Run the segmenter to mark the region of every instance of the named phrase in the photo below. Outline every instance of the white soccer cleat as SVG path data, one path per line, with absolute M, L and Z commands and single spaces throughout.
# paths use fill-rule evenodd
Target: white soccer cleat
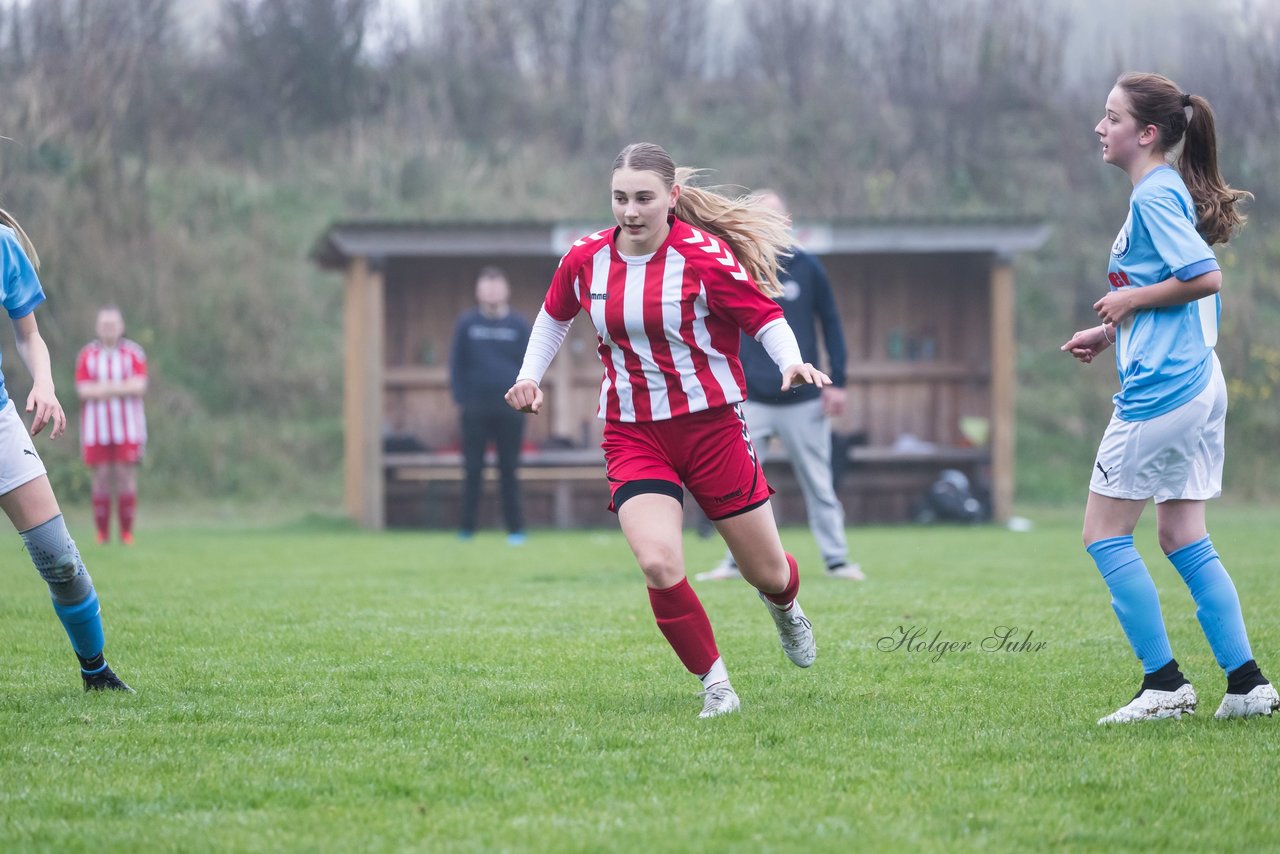
M 708 571 L 700 573 L 695 576 L 695 581 L 704 581 L 725 580 L 741 578 L 741 575 L 737 567 L 726 562 L 722 562 Z
M 1174 691 L 1163 691 L 1152 689 L 1143 690 L 1130 703 L 1113 713 L 1098 720 L 1099 725 L 1134 722 L 1169 718 L 1177 718 L 1184 714 L 1193 714 L 1197 704 L 1197 697 L 1191 683 L 1186 683 Z
M 816 658 L 816 645 L 810 621 L 806 618 L 797 600 L 793 602 L 790 608 L 783 612 L 760 592 L 760 596 L 775 623 L 783 651 L 794 664 L 803 668 L 811 667 Z
M 1272 684 L 1258 685 L 1246 694 L 1226 694 L 1214 715 L 1215 719 L 1244 718 L 1264 715 L 1269 716 L 1274 711 L 1280 708 L 1280 697 Z
M 866 576 L 862 571 L 859 564 L 855 563 L 845 563 L 827 569 L 826 574 L 828 577 L 860 581 L 866 580 Z
M 699 694 L 705 698 L 703 710 L 699 713 L 699 718 L 709 718 L 736 712 L 740 707 L 740 699 L 728 681 L 722 681 L 712 685 Z

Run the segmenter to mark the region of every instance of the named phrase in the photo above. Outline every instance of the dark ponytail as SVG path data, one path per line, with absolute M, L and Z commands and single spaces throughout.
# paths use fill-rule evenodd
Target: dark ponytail
M 1252 193 L 1231 188 L 1224 180 L 1218 168 L 1216 129 L 1214 115 L 1207 100 L 1196 94 L 1187 98 L 1191 109 L 1191 115 L 1187 127 L 1183 149 L 1178 160 L 1177 167 L 1195 202 L 1199 219 L 1198 228 L 1210 244 L 1225 242 L 1246 223 L 1246 218 L 1236 207 L 1237 203 L 1252 198 Z
M 1216 126 L 1213 112 L 1207 100 L 1201 96 L 1184 94 L 1172 80 L 1159 74 L 1131 72 L 1120 76 L 1116 85 L 1127 94 L 1133 114 L 1140 128 L 1153 124 L 1160 132 L 1160 150 L 1167 152 L 1184 143 L 1176 165 L 1195 204 L 1198 219 L 1197 228 L 1208 244 L 1225 243 L 1245 224 L 1246 218 L 1237 208 L 1238 204 L 1252 198 L 1251 193 L 1229 187 L 1218 169 Z

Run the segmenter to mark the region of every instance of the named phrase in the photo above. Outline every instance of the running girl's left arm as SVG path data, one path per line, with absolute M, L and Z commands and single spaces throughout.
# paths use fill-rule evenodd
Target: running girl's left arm
M 794 332 L 784 318 L 780 318 L 763 326 L 755 337 L 778 367 L 782 376 L 781 391 L 787 391 L 795 386 L 811 384 L 820 389 L 831 386 L 831 378 L 810 363 L 804 362 Z
M 831 378 L 811 364 L 803 361 L 799 346 L 793 331 L 786 321 L 780 306 L 772 299 L 760 292 L 757 285 L 739 266 L 726 249 L 726 256 L 733 260 L 732 273 L 722 265 L 704 263 L 701 280 L 706 291 L 709 310 L 729 320 L 761 344 L 782 373 L 781 392 L 797 386 L 811 383 L 820 389 L 831 385 Z
M 26 403 L 25 412 L 34 413 L 30 434 L 37 435 L 47 424 L 51 425 L 50 438 L 57 438 L 65 431 L 66 417 L 62 407 L 56 396 L 51 369 L 51 361 L 48 349 L 39 331 L 34 312 L 12 319 L 17 350 L 21 359 L 28 369 L 33 379 L 33 386 Z
M 1138 310 L 1181 305 L 1190 303 L 1220 292 L 1222 279 L 1220 270 L 1214 269 L 1184 281 L 1172 277 L 1156 284 L 1143 287 L 1124 287 L 1111 292 L 1096 302 L 1093 308 L 1103 323 L 1118 324 Z

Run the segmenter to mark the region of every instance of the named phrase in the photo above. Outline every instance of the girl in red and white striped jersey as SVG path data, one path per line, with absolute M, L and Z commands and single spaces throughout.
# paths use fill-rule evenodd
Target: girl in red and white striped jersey
M 799 666 L 810 667 L 816 654 L 811 626 L 796 600 L 799 579 L 796 561 L 783 550 L 769 502 L 770 489 L 737 406 L 745 397 L 745 381 L 738 355 L 740 329 L 760 341 L 782 372 L 782 390 L 804 383 L 828 386 L 828 376 L 802 360 L 796 339 L 771 295 L 781 292 L 776 276 L 777 260 L 793 242 L 786 219 L 754 197 L 734 198 L 687 183 L 697 172 L 678 168 L 661 146 L 642 142 L 626 147 L 615 160 L 610 188 L 617 227 L 583 237 L 562 258 L 534 327 L 521 371 L 505 398 L 513 408 L 536 414 L 544 403 L 540 381 L 579 311 L 587 312 L 596 328 L 603 371 L 598 414 L 605 422 L 603 447 L 614 512 L 645 577 L 658 626 L 684 665 L 704 684 L 702 718 L 732 712 L 739 706 L 705 611 L 687 581 L 682 552 L 683 494 L 686 487 L 725 539 L 747 581 L 757 588 L 774 620 L 786 655 Z
M 92 471 L 92 500 L 98 543 L 106 543 L 109 538 L 112 494 L 118 501 L 121 541 L 131 545 L 137 495 L 136 469 L 144 451 L 147 434 L 143 400 L 148 380 L 145 353 L 139 345 L 123 336 L 125 325 L 120 309 L 113 304 L 99 308 L 95 326 L 98 338 L 81 348 L 76 365 L 76 391 L 82 402 L 80 439 L 83 459 Z

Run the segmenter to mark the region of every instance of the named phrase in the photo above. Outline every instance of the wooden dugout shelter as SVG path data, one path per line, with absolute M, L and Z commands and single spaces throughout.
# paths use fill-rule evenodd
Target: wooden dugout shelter
M 797 222 L 796 237 L 826 265 L 844 323 L 848 353 L 848 407 L 833 428 L 852 439 L 838 488 L 850 522 L 906 520 L 911 507 L 943 468 L 957 468 L 990 485 L 994 516 L 1005 520 L 1011 511 L 1014 479 L 1014 257 L 1044 244 L 1049 226 L 1024 220 L 890 223 Z M 513 309 L 533 321 L 558 261 L 573 240 L 602 224 L 336 222 L 319 237 L 310 254 L 316 265 L 345 274 L 344 342 L 345 507 L 362 526 L 455 527 L 461 486 L 458 415 L 449 391 L 447 363 L 455 318 L 474 305 L 475 274 L 485 265 L 499 265 L 510 279 Z M 579 316 L 544 381 L 548 405 L 529 421 L 521 476 L 529 525 L 578 526 L 609 523 L 596 405 L 602 373 L 590 319 Z M 805 508 L 777 443 L 765 452 L 780 519 L 803 522 Z M 481 517 L 496 518 L 496 484 L 487 485 Z

